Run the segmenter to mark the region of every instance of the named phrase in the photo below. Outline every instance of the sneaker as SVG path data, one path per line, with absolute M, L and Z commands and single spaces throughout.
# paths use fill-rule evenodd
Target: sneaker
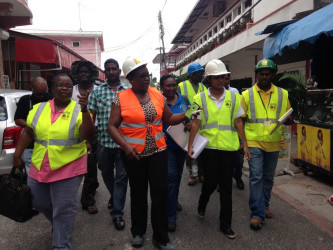
M 228 229 L 221 229 L 222 233 L 227 237 L 230 239 L 235 239 L 236 237 L 236 235 L 231 228 L 226 228 Z
M 331 205 L 333 206 L 333 195 L 327 199 L 327 202 Z
M 261 229 L 262 223 L 262 221 L 260 219 L 256 218 L 251 218 L 250 223 L 250 228 L 254 230 L 258 230 Z
M 194 186 L 196 183 L 196 177 L 190 177 L 188 181 L 188 185 L 190 186 Z
M 165 243 L 163 244 L 158 242 L 153 239 L 152 241 L 153 243 L 158 249 L 163 250 L 173 250 L 175 249 L 174 245 L 170 243 L 171 242 Z
M 268 218 L 272 218 L 273 216 L 273 215 L 269 208 L 266 208 L 265 211 L 265 217 Z
M 198 215 L 200 219 L 204 219 L 205 213 L 205 209 L 202 209 L 198 208 Z
M 137 235 L 131 239 L 131 243 L 133 247 L 137 248 L 142 247 L 144 240 L 144 236 L 141 236 Z

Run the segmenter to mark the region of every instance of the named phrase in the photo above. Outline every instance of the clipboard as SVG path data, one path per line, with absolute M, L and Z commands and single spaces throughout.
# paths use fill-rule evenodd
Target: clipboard
M 274 128 L 269 135 L 271 135 L 286 121 L 291 115 L 293 111 L 293 110 L 291 107 L 278 121 L 277 125 Z

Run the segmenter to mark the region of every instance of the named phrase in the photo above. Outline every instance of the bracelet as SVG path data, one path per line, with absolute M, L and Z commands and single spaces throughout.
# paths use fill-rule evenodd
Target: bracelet
M 86 107 L 85 109 L 81 109 L 81 112 L 84 113 L 88 112 L 88 109 Z

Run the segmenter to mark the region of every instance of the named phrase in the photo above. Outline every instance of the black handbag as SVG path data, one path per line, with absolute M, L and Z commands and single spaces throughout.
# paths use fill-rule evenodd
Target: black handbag
M 28 220 L 32 217 L 32 197 L 30 188 L 25 184 L 27 176 L 24 166 L 21 170 L 13 167 L 10 174 L 0 175 L 0 214 L 14 220 L 18 222 L 24 222 Z M 17 169 L 19 173 L 16 173 L 16 169 Z

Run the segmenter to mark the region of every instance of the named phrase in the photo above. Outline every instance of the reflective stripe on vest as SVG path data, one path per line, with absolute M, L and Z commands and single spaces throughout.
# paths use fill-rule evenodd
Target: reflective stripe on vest
M 146 124 L 144 123 L 133 123 L 129 124 L 125 123 L 122 122 L 120 126 L 120 127 L 127 128 L 141 128 L 146 127 Z M 162 120 L 158 119 L 154 121 L 155 126 L 156 125 L 160 125 L 162 122 Z
M 144 145 L 145 143 L 145 139 L 135 138 L 129 137 L 122 135 L 122 136 L 125 140 L 126 141 L 129 143 L 137 144 L 140 145 Z
M 67 140 L 63 139 L 49 139 L 48 145 L 64 146 L 71 146 L 82 142 L 84 139 L 80 138 L 74 139 L 75 128 L 78 115 L 79 115 L 80 109 L 80 105 L 76 104 L 73 111 L 72 117 L 70 122 L 68 134 L 68 138 Z M 39 119 L 47 103 L 48 102 L 44 102 L 39 105 L 31 123 L 31 125 L 35 128 Z M 35 142 L 47 147 L 47 141 L 45 140 L 41 140 L 37 139 L 37 137 L 35 133 L 35 129 L 34 129 L 35 138 Z
M 184 91 L 184 95 L 189 99 L 188 91 L 187 88 L 187 84 L 185 80 L 183 83 Z M 204 92 L 204 87 L 202 83 L 199 83 L 198 92 L 200 88 L 201 86 L 201 88 Z
M 279 118 L 282 106 L 283 94 L 283 92 L 281 88 L 277 87 L 278 93 L 278 104 L 276 114 L 276 119 L 272 119 L 256 118 L 255 110 L 254 97 L 253 88 L 251 88 L 248 90 L 249 96 L 249 103 L 250 107 L 251 119 L 247 118 L 246 117 L 246 122 L 251 123 L 264 123 L 264 121 L 270 121 L 273 123 L 277 123 L 277 122 Z
M 236 128 L 232 125 L 219 125 L 219 127 L 217 122 L 211 123 L 207 123 L 208 121 L 208 109 L 206 97 L 205 92 L 201 92 L 200 95 L 202 101 L 202 105 L 205 119 L 206 120 L 206 124 L 200 126 L 200 130 L 207 129 L 216 128 L 217 126 L 219 130 L 232 130 L 230 131 L 236 132 Z M 232 101 L 231 122 L 232 121 L 236 100 L 236 95 L 234 92 L 230 92 Z

